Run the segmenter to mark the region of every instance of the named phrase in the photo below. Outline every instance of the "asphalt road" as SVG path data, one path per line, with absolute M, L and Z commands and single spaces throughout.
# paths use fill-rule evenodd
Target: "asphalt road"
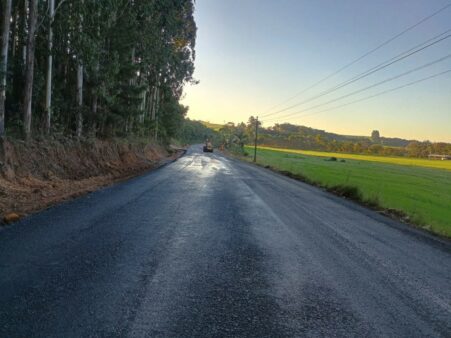
M 451 336 L 451 245 L 312 187 L 248 164 L 225 158 L 217 154 L 201 154 L 199 145 L 190 149 L 184 157 L 158 170 L 36 214 L 0 231 L 0 337 L 218 337 L 222 336 L 251 337 L 325 336 L 390 337 Z

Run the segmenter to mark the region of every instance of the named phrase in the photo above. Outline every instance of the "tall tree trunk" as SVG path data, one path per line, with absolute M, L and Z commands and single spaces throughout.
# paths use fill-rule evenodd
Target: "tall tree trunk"
M 77 67 L 77 108 L 76 129 L 76 137 L 80 137 L 82 133 L 83 121 L 83 114 L 82 110 L 83 108 L 83 66 L 80 62 Z
M 142 123 L 144 122 L 146 110 L 146 101 L 147 91 L 145 90 L 144 89 L 141 93 L 141 101 L 140 108 L 141 114 L 140 112 L 139 122 Z
M 38 0 L 30 0 L 29 5 L 29 17 L 28 32 L 26 48 L 26 56 L 25 79 L 24 89 L 23 108 L 24 125 L 23 128 L 25 138 L 29 139 L 31 132 L 32 104 L 33 81 L 34 75 L 34 65 L 35 43 L 35 37 L 37 20 Z
M 155 106 L 154 117 L 155 115 L 155 141 L 159 140 L 158 139 L 159 117 L 159 113 L 158 115 L 159 109 L 159 104 L 160 100 L 159 89 L 160 88 L 156 87 Z
M 97 132 L 97 122 L 98 100 L 98 92 L 99 82 L 100 60 L 100 52 L 97 57 L 94 69 L 94 72 L 91 77 L 95 80 L 91 89 L 91 129 L 94 133 L 94 137 Z M 97 24 L 97 28 L 96 37 L 99 42 L 100 40 L 100 26 L 101 12 L 100 9 L 97 13 L 97 18 L 99 21 Z
M 77 106 L 76 129 L 76 136 L 81 138 L 83 126 L 83 73 L 84 69 L 82 59 L 78 54 L 77 77 Z M 83 16 L 84 15 L 80 14 L 80 18 L 79 33 L 81 36 L 83 33 Z M 83 5 L 83 0 L 81 0 L 81 4 Z
M 55 0 L 49 0 L 49 20 L 48 43 L 48 52 L 49 54 L 47 60 L 46 88 L 45 103 L 45 130 L 48 135 L 50 132 L 51 127 L 52 105 L 51 107 L 52 101 L 52 81 L 53 59 L 53 30 L 52 26 L 54 17 L 55 4 Z
M 9 41 L 10 21 L 12 0 L 5 0 L 1 3 L 5 6 L 2 6 L 3 16 L 2 35 L 0 57 L 0 137 L 4 134 L 5 130 L 5 126 L 4 122 L 5 118 L 5 111 L 6 89 L 7 68 L 8 60 L 8 45 Z
M 152 121 L 154 119 L 153 112 L 153 103 L 155 99 L 155 96 L 153 92 L 155 90 L 153 86 L 150 86 L 149 93 L 149 117 Z
M 17 3 L 14 7 L 14 10 L 11 15 L 12 15 L 13 21 L 13 26 L 11 29 L 12 44 L 11 49 L 11 55 L 13 59 L 16 57 L 16 53 L 17 45 L 19 40 L 18 36 L 19 26 L 20 28 L 19 21 L 19 7 Z
M 155 130 L 154 137 L 155 141 L 158 141 L 158 126 L 159 128 L 158 124 L 159 120 L 158 122 L 158 115 L 156 115 L 156 119 Z
M 94 85 L 91 90 L 91 106 L 92 124 L 92 128 L 91 128 L 94 132 L 97 129 L 96 122 L 98 107 L 98 84 L 99 76 L 100 64 L 98 59 L 96 63 L 93 76 L 95 80 L 94 81 Z
M 98 96 L 96 88 L 93 88 L 91 95 L 92 95 L 91 112 L 93 116 L 94 119 L 97 113 L 98 107 Z
M 158 90 L 156 86 L 155 85 L 152 89 L 152 93 L 151 108 L 151 119 L 154 120 L 155 120 L 156 116 L 156 110 L 157 92 Z
M 136 50 L 134 46 L 131 51 L 131 64 L 134 65 L 135 63 L 135 56 Z M 136 74 L 133 74 L 130 80 L 130 86 L 131 86 L 136 84 L 136 78 L 137 78 Z
M 24 42 L 22 48 L 22 57 L 24 69 L 24 71 L 26 66 L 27 48 L 27 44 L 25 43 L 27 34 L 27 19 L 29 14 L 28 12 L 29 4 L 29 0 L 23 0 L 23 5 L 22 26 L 23 32 L 22 30 L 23 40 Z

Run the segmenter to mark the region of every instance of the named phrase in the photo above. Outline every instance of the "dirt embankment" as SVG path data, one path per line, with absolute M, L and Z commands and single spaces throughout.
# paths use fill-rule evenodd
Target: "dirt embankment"
M 71 198 L 135 175 L 156 167 L 180 155 L 180 151 L 171 151 L 161 146 L 136 142 L 131 143 L 123 142 L 96 140 L 79 141 L 75 139 L 50 140 L 25 142 L 0 138 L 0 221 L 13 221 L 27 214 L 47 207 L 63 200 Z

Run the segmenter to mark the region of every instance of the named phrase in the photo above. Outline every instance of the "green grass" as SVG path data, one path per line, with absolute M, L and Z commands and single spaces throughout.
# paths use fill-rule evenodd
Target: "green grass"
M 432 160 L 426 159 L 415 158 L 395 157 L 389 157 L 374 155 L 366 155 L 354 154 L 338 153 L 302 150 L 265 147 L 259 147 L 259 149 L 263 149 L 279 151 L 298 154 L 308 155 L 322 157 L 335 157 L 345 159 L 350 159 L 362 161 L 369 161 L 386 163 L 402 165 L 414 166 L 427 167 L 441 169 L 451 170 L 451 161 Z
M 343 190 L 356 188 L 357 192 L 351 190 L 352 194 L 358 194 L 359 199 L 369 204 L 376 205 L 386 209 L 394 209 L 400 211 L 409 216 L 410 221 L 435 233 L 451 237 L 451 161 L 431 161 L 419 159 L 390 158 L 386 157 L 330 153 L 279 149 L 259 148 L 257 160 L 259 164 L 268 165 L 280 171 L 287 171 L 314 183 L 339 193 Z M 332 156 L 338 158 L 337 162 L 328 160 Z M 432 168 L 435 166 L 441 166 L 442 169 Z M 251 154 L 251 146 L 246 150 Z M 437 162 L 432 164 L 428 162 Z

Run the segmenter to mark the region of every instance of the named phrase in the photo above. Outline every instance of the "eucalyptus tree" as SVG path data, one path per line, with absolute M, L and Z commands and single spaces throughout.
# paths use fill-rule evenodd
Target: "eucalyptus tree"
M 162 138 L 170 137 L 181 124 L 187 109 L 179 104 L 184 85 L 195 82 L 192 77 L 194 67 L 196 27 L 193 16 L 193 0 L 104 0 L 92 1 L 70 0 L 3 0 L 2 4 L 12 3 L 12 19 L 1 22 L 11 22 L 12 28 L 1 28 L 10 34 L 9 46 L 3 47 L 11 57 L 10 66 L 6 80 L 8 86 L 6 105 L 6 116 L 11 122 L 11 129 L 20 125 L 26 137 L 39 132 L 82 135 L 88 133 L 99 136 L 126 135 L 133 133 L 149 136 L 159 134 Z
M 8 54 L 9 37 L 12 0 L 2 0 L 1 6 L 3 14 L 2 19 L 1 41 L 0 60 L 0 137 L 4 134 L 5 107 L 6 93 L 6 80 L 7 76 Z
M 55 0 L 48 0 L 49 15 L 48 26 L 48 48 L 47 65 L 46 82 L 45 105 L 45 129 L 46 133 L 50 133 L 51 124 L 52 106 L 52 83 L 53 61 L 53 26 L 52 28 L 55 12 Z
M 29 0 L 29 9 L 28 30 L 26 46 L 25 78 L 23 102 L 22 113 L 23 111 L 23 130 L 25 138 L 28 139 L 31 133 L 32 105 L 33 84 L 34 76 L 34 64 L 35 52 L 36 34 L 38 11 L 38 0 Z

